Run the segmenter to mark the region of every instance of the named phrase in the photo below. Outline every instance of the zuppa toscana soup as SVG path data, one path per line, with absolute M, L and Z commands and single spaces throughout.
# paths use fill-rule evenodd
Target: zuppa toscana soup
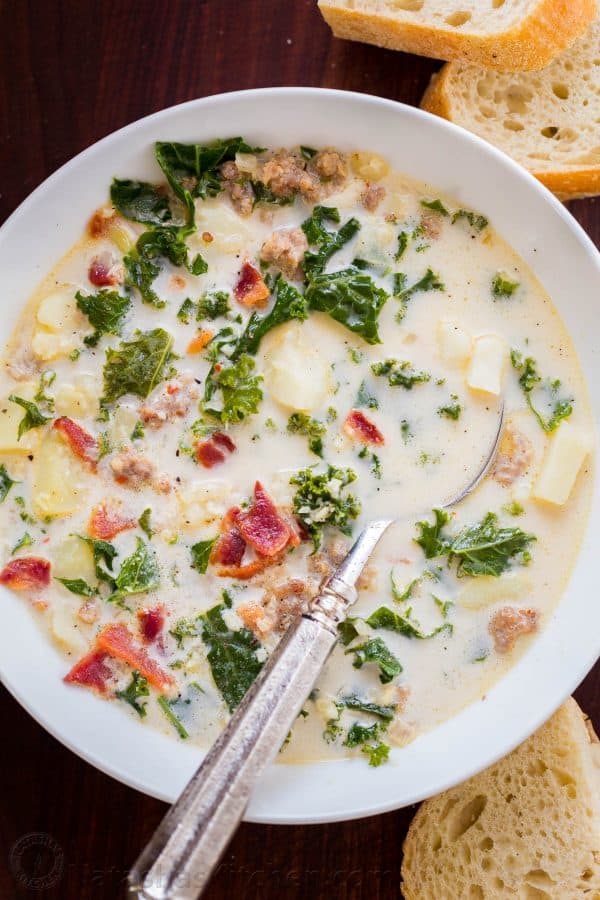
M 93 214 L 83 237 L 45 280 L 25 310 L 3 358 L 0 415 L 1 583 L 22 596 L 65 654 L 64 678 L 71 691 L 87 689 L 176 738 L 209 745 L 241 699 L 291 620 L 303 611 L 366 521 L 383 515 L 397 518 L 361 578 L 359 600 L 340 630 L 340 640 L 279 757 L 291 761 L 354 755 L 377 767 L 390 752 L 479 698 L 512 664 L 552 613 L 575 559 L 586 520 L 591 471 L 592 420 L 575 351 L 560 319 L 538 281 L 481 214 L 397 173 L 375 154 L 303 147 L 270 151 L 236 138 L 204 145 L 156 144 L 157 184 L 115 178 L 108 203 Z M 462 504 L 443 512 L 440 507 L 470 481 L 488 454 L 505 402 L 504 433 L 491 474 Z

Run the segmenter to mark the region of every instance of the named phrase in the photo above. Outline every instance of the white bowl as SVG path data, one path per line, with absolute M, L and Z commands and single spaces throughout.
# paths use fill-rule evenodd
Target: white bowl
M 592 243 L 562 205 L 538 182 L 508 158 L 470 133 L 411 107 L 365 95 L 304 88 L 282 88 L 234 93 L 198 100 L 162 111 L 116 132 L 78 155 L 41 185 L 0 228 L 0 270 L 3 274 L 4 313 L 0 325 L 0 341 L 7 339 L 23 305 L 46 271 L 78 239 L 91 212 L 105 201 L 112 175 L 158 179 L 153 153 L 153 141 L 201 141 L 240 134 L 253 143 L 274 147 L 299 144 L 373 150 L 385 156 L 397 170 L 455 196 L 462 205 L 480 210 L 532 268 L 551 295 L 573 337 L 591 392 L 596 420 L 600 413 L 598 382 L 598 299 L 600 295 L 600 258 Z M 391 763 L 374 770 L 359 760 L 272 766 L 256 789 L 246 817 L 253 822 L 302 823 L 341 820 L 370 815 L 411 804 L 462 781 L 507 753 L 537 728 L 578 684 L 600 653 L 600 604 L 597 597 L 597 549 L 594 538 L 600 532 L 600 498 L 596 485 L 586 538 L 566 591 L 551 621 L 516 665 L 483 699 L 391 756 Z M 0 630 L 0 678 L 20 703 L 60 741 L 101 770 L 146 793 L 171 802 L 176 798 L 201 759 L 201 751 L 140 725 L 117 705 L 97 699 L 92 693 L 65 686 L 61 680 L 68 666 L 39 627 L 23 600 L 2 589 L 2 626 Z

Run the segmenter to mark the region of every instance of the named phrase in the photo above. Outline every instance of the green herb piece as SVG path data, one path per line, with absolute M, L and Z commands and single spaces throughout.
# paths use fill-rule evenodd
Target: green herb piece
M 395 705 L 380 705 L 363 699 L 354 694 L 343 696 L 336 700 L 336 705 L 356 711 L 359 711 L 376 716 L 386 722 L 391 722 L 398 707 Z
M 395 601 L 399 603 L 408 601 L 413 595 L 415 589 L 420 584 L 422 579 L 419 577 L 410 581 L 404 589 L 399 589 L 395 581 L 393 571 L 390 572 L 391 590 L 392 596 Z
M 72 593 L 80 596 L 89 597 L 95 596 L 98 592 L 96 588 L 91 587 L 84 579 L 77 579 L 55 578 L 62 584 Z
M 96 576 L 99 579 L 114 587 L 114 578 L 112 574 L 114 560 L 118 554 L 117 550 L 113 545 L 106 541 L 93 539 L 79 535 L 80 539 L 86 542 L 90 547 L 92 551 L 95 566 Z M 107 569 L 103 568 L 105 565 Z
M 253 312 L 231 355 L 234 360 L 244 354 L 256 354 L 263 337 L 273 328 L 292 319 L 305 320 L 308 316 L 307 302 L 298 289 L 286 282 L 279 275 L 273 289 L 276 296 L 274 305 L 270 312 L 265 315 L 261 316 Z
M 133 441 L 143 439 L 145 435 L 145 430 L 144 426 L 142 422 L 138 420 L 131 433 L 130 438 Z
M 351 347 L 348 349 L 348 353 L 351 360 L 354 364 L 360 364 L 364 357 L 364 354 L 359 350 L 355 348 Z
M 450 609 L 454 606 L 453 602 L 449 600 L 444 600 L 432 594 L 432 598 L 434 602 L 440 611 L 443 619 L 447 619 L 449 614 Z
M 100 460 L 111 452 L 113 448 L 108 435 L 107 432 L 102 432 L 98 437 L 98 460 Z M 133 439 L 133 433 L 132 435 L 132 441 Z
M 253 374 L 256 362 L 248 355 L 242 355 L 232 365 L 226 366 L 213 364 L 206 379 L 204 396 L 201 405 L 202 412 L 223 424 L 238 423 L 258 412 L 263 396 L 261 388 L 262 376 Z
M 198 253 L 194 258 L 192 262 L 189 267 L 189 270 L 192 275 L 198 276 L 207 273 L 209 267 L 207 261 Z
M 409 234 L 405 231 L 401 231 L 398 236 L 398 245 L 396 253 L 394 257 L 395 261 L 400 261 L 404 255 L 407 249 L 409 242 Z
M 356 519 L 360 513 L 361 507 L 359 500 L 352 494 L 342 494 L 343 490 L 357 478 L 356 473 L 350 468 L 343 469 L 329 465 L 326 472 L 317 473 L 311 467 L 300 471 L 290 479 L 290 483 L 298 488 L 293 499 L 294 513 L 304 525 L 311 537 L 316 552 L 321 543 L 323 529 L 327 526 L 336 528 L 346 535 L 351 535 L 351 520 Z
M 511 297 L 519 286 L 519 282 L 512 282 L 505 273 L 499 272 L 493 277 L 491 289 L 493 297 L 497 299 L 505 299 Z
M 211 609 L 201 617 L 202 625 L 202 638 L 208 648 L 207 657 L 215 683 L 230 711 L 234 711 L 262 668 L 262 663 L 256 655 L 261 646 L 250 629 L 244 628 L 234 631 L 230 629 L 223 619 L 223 612 L 231 607 L 232 603 L 228 595 L 224 591 L 224 601 Z
M 451 224 L 453 225 L 461 220 L 465 220 L 478 234 L 488 226 L 488 219 L 484 216 L 476 213 L 470 210 L 463 209 L 459 209 L 452 215 Z
M 413 434 L 411 430 L 409 422 L 406 420 L 402 420 L 400 424 L 400 428 L 402 439 L 405 444 L 409 442 L 412 438 Z
M 134 180 L 113 178 L 110 193 L 112 205 L 126 218 L 130 220 L 150 225 L 159 225 L 171 220 L 172 216 L 168 200 L 164 193 L 154 185 L 144 182 Z
M 405 287 L 405 281 L 400 281 L 400 277 L 404 273 L 398 273 L 395 277 L 394 295 L 397 299 L 404 300 L 419 292 L 438 291 L 445 291 L 445 286 L 437 274 L 435 274 L 431 268 L 428 268 L 424 276 L 418 281 L 409 287 Z
M 317 150 L 313 148 L 301 145 L 299 149 L 302 157 L 309 162 L 316 154 Z
M 202 266 L 203 261 L 201 257 L 196 257 L 193 263 L 189 264 L 187 247 L 185 239 L 193 229 L 174 226 L 160 226 L 144 232 L 138 239 L 134 248 L 123 260 L 126 271 L 126 284 L 130 287 L 137 288 L 144 302 L 162 309 L 167 303 L 157 296 L 152 284 L 161 271 L 160 260 L 165 258 L 177 267 L 185 266 L 193 274 L 200 274 L 205 270 Z
M 440 199 L 435 199 L 430 201 L 422 200 L 420 201 L 422 207 L 431 210 L 440 214 L 445 217 L 450 216 L 448 211 Z
M 46 370 L 41 374 L 38 388 L 36 393 L 33 398 L 34 401 L 39 404 L 46 404 L 48 408 L 48 412 L 54 411 L 54 398 L 46 393 L 56 379 L 56 373 L 50 370 Z
M 358 407 L 362 407 L 372 409 L 379 409 L 379 403 L 376 397 L 372 395 L 367 387 L 366 381 L 363 380 L 360 385 L 358 391 L 355 405 Z
M 194 620 L 190 619 L 183 619 L 178 620 L 174 628 L 169 631 L 169 632 L 176 640 L 178 648 L 182 648 L 184 641 L 189 638 L 198 637 L 200 633 L 200 617 Z
M 375 284 L 372 279 L 355 268 L 350 267 L 333 273 L 316 275 L 310 283 L 305 293 L 305 297 L 309 307 L 314 310 L 324 312 L 353 332 L 358 334 L 369 344 L 381 343 L 377 326 L 378 316 L 388 297 L 387 292 Z
M 11 555 L 14 555 L 17 551 L 33 544 L 33 540 L 31 536 L 28 532 L 25 532 L 23 536 L 19 540 L 12 549 Z
M 160 572 L 157 558 L 154 552 L 141 538 L 136 537 L 136 550 L 123 561 L 119 572 L 115 580 L 115 591 L 108 599 L 112 602 L 120 602 L 126 597 L 151 590 L 159 586 L 160 578 Z
M 520 503 L 513 499 L 509 504 L 507 504 L 502 507 L 503 511 L 512 516 L 517 517 L 524 513 L 524 507 Z
M 254 194 L 254 206 L 259 203 L 269 203 L 281 206 L 293 204 L 295 199 L 295 194 L 281 196 L 277 195 L 260 180 L 249 180 Z
M 194 198 L 204 199 L 218 195 L 222 189 L 219 167 L 225 162 L 235 160 L 236 153 L 247 153 L 258 152 L 259 148 L 252 148 L 240 137 L 214 140 L 208 144 L 189 144 L 165 142 L 156 142 L 155 147 L 156 159 L 168 180 L 173 191 L 184 203 L 187 209 L 189 224 L 193 224 L 195 215 Z
M 157 702 L 162 711 L 167 719 L 176 730 L 180 738 L 185 739 L 189 738 L 189 734 L 179 719 L 173 711 L 171 702 L 163 695 L 162 695 L 157 698 Z
M 312 280 L 322 274 L 328 261 L 337 252 L 356 235 L 360 228 L 360 222 L 355 218 L 351 218 L 339 228 L 337 232 L 330 231 L 324 227 L 324 220 L 339 221 L 339 213 L 336 209 L 316 206 L 310 218 L 305 221 L 301 226 L 305 233 L 309 244 L 318 246 L 318 250 L 314 251 L 309 250 L 305 253 L 302 268 L 307 279 Z M 332 217 L 335 212 L 337 219 Z
M 451 402 L 444 406 L 437 408 L 438 415 L 446 417 L 456 421 L 459 419 L 462 411 L 462 407 L 458 400 L 458 396 L 452 393 L 451 398 Z
M 8 399 L 12 402 L 20 406 L 25 410 L 25 414 L 19 423 L 17 436 L 19 440 L 28 431 L 34 428 L 39 427 L 50 421 L 52 417 L 44 415 L 34 402 L 21 398 L 11 393 Z
M 25 508 L 25 501 L 24 497 L 20 496 L 16 496 L 14 499 L 15 504 L 20 510 L 19 514 L 22 521 L 29 524 L 35 524 L 36 521 L 35 518 L 28 513 Z
M 84 343 L 89 346 L 96 346 L 100 338 L 105 334 L 120 335 L 123 320 L 131 305 L 129 298 L 121 296 L 118 292 L 105 289 L 101 290 L 94 294 L 85 294 L 79 290 L 75 295 L 78 307 L 88 318 L 91 326 L 95 329 L 93 333 L 84 337 Z
M 386 377 L 390 386 L 401 386 L 406 389 L 411 390 L 415 384 L 430 382 L 431 376 L 427 373 L 413 369 L 411 365 L 408 361 L 401 361 L 391 358 L 371 365 L 371 371 L 378 377 Z
M 160 327 L 146 332 L 137 331 L 132 340 L 122 342 L 118 349 L 108 348 L 106 352 L 106 360 L 103 371 L 104 381 L 104 396 L 102 403 L 112 403 L 129 393 L 146 399 L 159 382 L 168 377 L 167 368 L 171 356 L 172 336 Z
M 345 647 L 358 637 L 359 633 L 354 623 L 357 619 L 354 617 L 349 617 L 337 625 L 337 628 L 340 640 Z
M 390 747 L 379 740 L 380 726 L 376 723 L 370 726 L 364 726 L 355 722 L 348 732 L 343 745 L 352 748 L 360 747 L 362 752 L 366 754 L 369 758 L 369 765 L 377 767 L 387 761 L 389 756 Z
M 322 423 L 304 413 L 297 412 L 290 415 L 287 425 L 287 432 L 305 435 L 309 438 L 308 445 L 310 450 L 318 456 L 323 457 L 323 442 L 322 438 L 326 431 L 326 426 Z
M 74 362 L 78 360 L 81 354 L 81 350 L 78 348 L 74 348 L 69 354 L 69 359 Z
M 380 672 L 379 676 L 381 683 L 385 684 L 391 682 L 396 676 L 402 672 L 402 667 L 399 661 L 391 652 L 385 643 L 381 638 L 373 638 L 359 645 L 354 646 L 345 651 L 346 654 L 354 653 L 354 657 L 353 664 L 354 668 L 359 669 L 366 663 L 374 663 L 378 665 Z
M 10 477 L 3 462 L 0 466 L 0 503 L 4 501 L 14 484 L 19 483 Z
M 185 298 L 177 313 L 177 318 L 185 324 L 188 324 L 191 318 L 196 312 L 196 304 L 189 298 Z
M 511 362 L 514 369 L 520 374 L 519 383 L 531 411 L 544 431 L 549 434 L 556 429 L 562 420 L 567 418 L 573 413 L 573 399 L 559 396 L 561 381 L 557 379 L 547 379 L 543 381 L 537 370 L 536 361 L 531 357 L 524 358 L 520 352 L 514 349 L 511 352 Z M 546 392 L 548 399 L 547 405 L 548 409 L 545 416 L 534 404 L 532 398 L 533 390 L 539 386 Z
M 219 317 L 225 317 L 230 310 L 229 305 L 229 294 L 222 291 L 215 291 L 211 292 L 206 292 L 201 298 L 198 303 L 196 318 L 198 321 L 206 319 L 214 320 Z
M 206 573 L 212 549 L 218 538 L 216 537 L 208 540 L 198 542 L 191 546 L 190 550 L 192 559 L 191 567 L 195 569 L 202 574 Z
M 365 621 L 372 629 L 383 629 L 393 631 L 405 637 L 423 640 L 430 639 L 442 631 L 452 632 L 452 624 L 446 623 L 427 633 L 422 630 L 420 624 L 412 618 L 412 612 L 410 608 L 403 614 L 384 606 L 377 608 Z
M 341 220 L 340 214 L 338 209 L 334 207 L 327 207 L 320 205 L 316 205 L 313 209 L 310 217 L 303 222 L 301 227 L 305 234 L 308 242 L 312 245 L 319 245 L 329 240 L 335 232 L 331 232 L 324 223 L 329 222 L 339 224 Z
M 129 685 L 123 690 L 116 692 L 115 696 L 127 703 L 138 713 L 142 719 L 147 715 L 146 703 L 140 702 L 142 698 L 148 697 L 150 693 L 148 682 L 146 678 L 141 675 L 139 671 L 134 670 Z
M 433 525 L 426 521 L 421 521 L 416 524 L 421 535 L 415 540 L 422 548 L 427 559 L 434 558 L 448 554 L 451 544 L 451 539 L 443 535 L 442 531 L 444 527 L 449 521 L 449 515 L 444 511 L 440 509 L 433 509 L 434 519 Z
M 143 512 L 138 521 L 139 526 L 145 533 L 150 541 L 155 533 L 151 526 L 151 517 L 152 511 L 150 507 L 143 510 Z

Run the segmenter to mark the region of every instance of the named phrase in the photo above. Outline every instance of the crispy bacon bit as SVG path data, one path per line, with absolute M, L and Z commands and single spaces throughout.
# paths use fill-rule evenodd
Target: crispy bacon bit
M 274 504 L 258 480 L 254 489 L 254 501 L 250 509 L 238 517 L 238 527 L 243 538 L 262 556 L 272 557 L 278 555 L 287 545 L 292 535 L 290 528 L 278 512 Z
M 174 681 L 171 675 L 167 673 L 150 657 L 145 649 L 136 643 L 133 636 L 127 627 L 122 623 L 113 623 L 104 628 L 97 637 L 96 645 L 98 649 L 104 651 L 113 657 L 122 660 L 138 671 L 155 687 L 161 691 L 171 687 Z
M 93 508 L 88 525 L 88 533 L 92 538 L 109 541 L 123 531 L 135 527 L 137 523 L 135 519 L 121 515 L 119 508 L 120 506 L 120 501 L 104 501 Z
M 523 635 L 536 631 L 539 623 L 539 611 L 533 608 L 517 608 L 509 606 L 505 606 L 496 611 L 490 619 L 489 631 L 493 638 L 495 648 L 498 653 L 506 653 L 512 650 L 518 638 Z
M 270 295 L 269 289 L 265 283 L 260 272 L 252 265 L 248 262 L 245 262 L 241 270 L 238 281 L 234 289 L 234 293 L 236 300 L 245 306 L 249 307 L 254 306 L 263 307 L 266 303 Z
M 266 556 L 258 558 L 247 564 L 238 566 L 225 566 L 219 569 L 217 574 L 221 577 L 227 577 L 239 580 L 247 580 L 271 566 L 278 564 L 282 558 L 282 553 L 276 556 L 268 557 Z
M 246 548 L 246 544 L 237 527 L 233 526 L 229 531 L 227 531 L 220 536 L 214 546 L 211 554 L 210 561 L 219 565 L 229 567 L 239 567 L 241 563 Z
M 98 459 L 99 451 L 98 443 L 95 438 L 82 428 L 78 423 L 67 417 L 60 417 L 54 421 L 53 427 L 65 438 L 74 454 L 95 468 Z
M 92 216 L 88 224 L 88 233 L 93 238 L 99 238 L 104 236 L 117 217 L 115 211 L 110 208 L 99 208 Z
M 95 649 L 76 663 L 63 679 L 67 683 L 77 684 L 91 688 L 101 694 L 107 694 L 107 681 L 112 679 L 113 675 L 110 669 L 106 664 L 108 654 L 102 650 Z
M 226 452 L 233 453 L 237 447 L 229 436 L 222 432 L 216 431 L 209 439 L 197 443 L 195 448 L 197 461 L 206 468 L 211 468 L 224 462 L 226 458 Z
M 346 433 L 366 444 L 371 444 L 380 445 L 384 444 L 384 437 L 376 425 L 367 418 L 362 411 L 354 409 L 347 416 L 343 427 Z
M 141 633 L 144 640 L 148 643 L 154 642 L 159 636 L 164 628 L 165 620 L 164 611 L 161 605 L 151 609 L 139 610 L 137 614 Z
M 213 337 L 213 332 L 209 330 L 201 330 L 190 342 L 187 347 L 187 353 L 192 354 L 198 353 L 206 347 Z
M 169 285 L 173 290 L 183 290 L 186 286 L 186 282 L 183 277 L 178 275 L 173 275 L 170 280 Z
M 110 253 L 103 253 L 102 255 L 94 257 L 88 269 L 88 279 L 94 286 L 101 287 L 113 286 L 119 283 L 123 280 L 123 267 L 115 263 Z
M 214 239 L 213 234 L 207 231 L 203 231 L 201 236 L 204 243 L 211 243 Z
M 38 590 L 48 586 L 50 582 L 51 563 L 46 559 L 39 557 L 22 557 L 10 561 L 0 573 L 0 582 L 13 590 Z

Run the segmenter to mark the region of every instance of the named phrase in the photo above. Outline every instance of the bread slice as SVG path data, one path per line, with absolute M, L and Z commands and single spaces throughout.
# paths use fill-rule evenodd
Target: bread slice
M 594 900 L 600 896 L 600 743 L 574 700 L 570 698 L 541 729 L 506 758 L 459 786 L 423 803 L 411 824 L 405 843 L 402 870 L 404 900 L 499 900 L 504 897 L 519 900 Z
M 586 30 L 596 13 L 596 0 L 319 0 L 319 8 L 336 36 L 445 60 L 459 60 L 503 71 L 533 70 L 542 68 Z
M 512 75 L 496 73 L 461 63 L 449 63 L 434 77 L 421 102 L 423 108 L 470 130 L 507 153 L 529 170 L 563 200 L 600 194 L 600 16 L 585 35 L 541 72 Z

